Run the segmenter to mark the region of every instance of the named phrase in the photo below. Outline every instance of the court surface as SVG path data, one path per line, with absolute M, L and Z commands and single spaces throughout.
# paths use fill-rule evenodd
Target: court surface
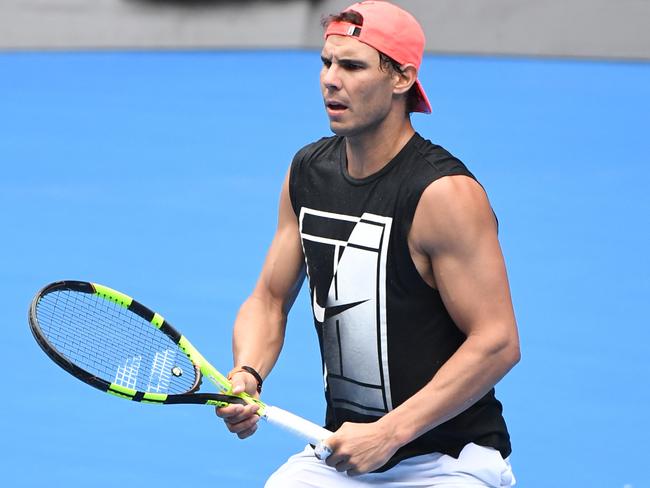
M 318 90 L 319 52 L 259 52 L 103 53 L 0 53 L 0 189 L 2 332 L 6 360 L 1 385 L 0 485 L 13 487 L 218 486 L 257 486 L 302 443 L 266 425 L 248 442 L 231 438 L 209 407 L 140 405 L 107 396 L 82 384 L 55 366 L 35 344 L 27 326 L 27 309 L 32 296 L 43 284 L 60 279 L 90 280 L 120 289 L 162 313 L 223 371 L 231 368 L 230 329 L 239 305 L 251 290 L 274 229 L 279 187 L 293 155 L 302 145 L 329 133 Z M 646 447 L 650 429 L 650 323 L 647 312 L 650 301 L 650 136 L 650 64 L 579 61 L 427 56 L 420 76 L 435 109 L 432 116 L 414 115 L 416 129 L 463 159 L 485 186 L 498 216 L 522 341 L 522 362 L 497 387 L 514 444 L 512 460 L 521 487 L 650 488 Z M 290 317 L 285 351 L 265 388 L 265 399 L 320 423 L 323 413 L 320 365 L 311 317 L 304 289 Z M 302 403 L 290 398 L 300 392 Z

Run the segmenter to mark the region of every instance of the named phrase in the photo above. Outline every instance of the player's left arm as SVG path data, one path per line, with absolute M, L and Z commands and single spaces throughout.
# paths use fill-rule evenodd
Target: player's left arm
M 518 336 L 503 256 L 498 242 L 496 221 L 484 191 L 474 180 L 463 176 L 444 177 L 433 183 L 425 190 L 417 207 L 409 238 L 412 255 L 421 259 L 419 268 L 425 280 L 437 288 L 453 320 L 466 337 L 462 345 L 421 390 L 393 411 L 371 424 L 345 424 L 326 442 L 333 452 L 327 463 L 352 475 L 374 470 L 386 463 L 398 448 L 462 412 L 487 393 L 520 359 Z

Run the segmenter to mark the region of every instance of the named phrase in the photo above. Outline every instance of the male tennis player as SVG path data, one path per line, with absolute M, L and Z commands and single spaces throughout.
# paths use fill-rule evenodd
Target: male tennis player
M 267 482 L 266 487 L 359 487 L 373 484 L 390 486 L 507 487 L 515 483 L 508 460 L 512 446 L 493 387 L 519 359 L 518 336 L 503 259 L 497 237 L 497 224 L 484 191 L 462 162 L 414 132 L 409 112 L 431 112 L 430 104 L 417 78 L 424 47 L 423 31 L 412 15 L 385 1 L 363 1 L 326 20 L 320 80 L 325 107 L 334 136 L 309 144 L 296 154 L 281 192 L 278 226 L 256 288 L 240 309 L 234 328 L 234 368 L 230 376 L 236 392 L 255 393 L 276 362 L 282 346 L 287 315 L 306 272 L 322 357 L 327 405 L 326 428 L 336 432 L 325 442 L 333 453 L 324 461 L 317 459 L 311 446 L 288 460 Z M 217 410 L 230 430 L 243 439 L 256 432 L 256 407 L 235 405 Z

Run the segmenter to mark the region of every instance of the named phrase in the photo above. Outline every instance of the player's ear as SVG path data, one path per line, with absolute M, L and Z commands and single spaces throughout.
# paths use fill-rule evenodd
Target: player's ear
M 395 72 L 394 94 L 406 94 L 417 80 L 417 70 L 415 66 L 410 64 L 401 66 L 402 70 L 401 72 Z

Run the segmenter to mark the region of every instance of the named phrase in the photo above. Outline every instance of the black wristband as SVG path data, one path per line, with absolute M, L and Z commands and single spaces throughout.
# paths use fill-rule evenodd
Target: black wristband
M 261 393 L 262 388 L 263 380 L 260 374 L 253 368 L 249 366 L 240 366 L 242 367 L 236 368 L 229 373 L 228 379 L 231 379 L 232 375 L 238 372 L 244 371 L 252 375 L 255 379 L 257 383 L 257 387 L 256 389 L 258 393 Z

